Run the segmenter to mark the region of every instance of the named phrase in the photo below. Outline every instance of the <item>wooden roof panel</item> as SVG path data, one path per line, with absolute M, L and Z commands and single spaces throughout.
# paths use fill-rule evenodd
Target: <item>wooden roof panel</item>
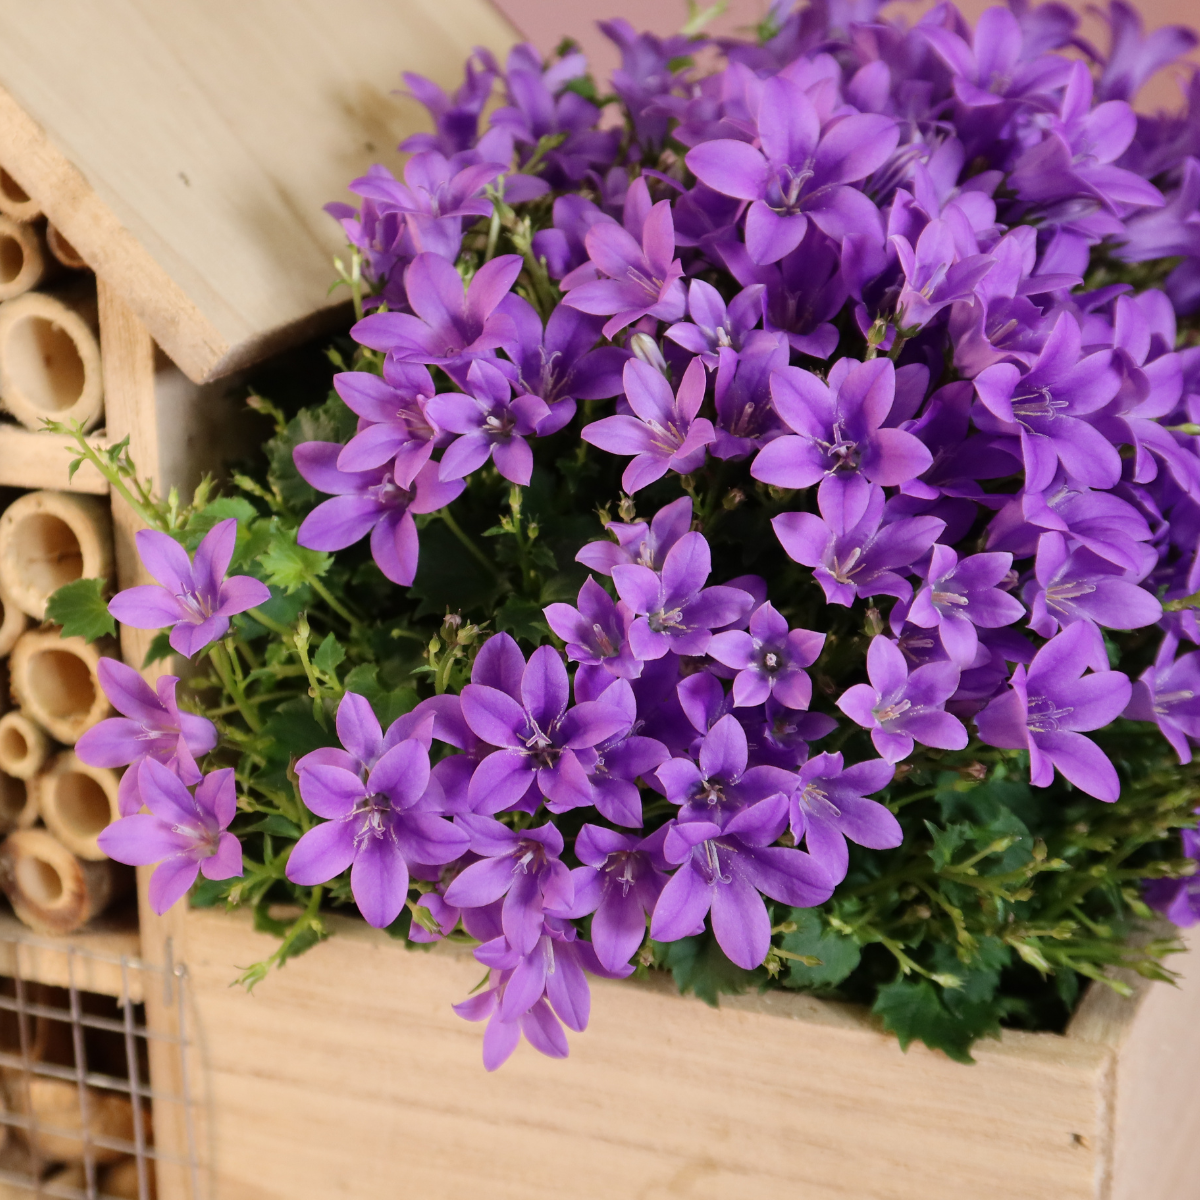
M 395 162 L 394 143 L 428 122 L 420 106 L 395 93 L 403 70 L 416 70 L 448 85 L 456 84 L 471 47 L 484 44 L 501 53 L 517 36 L 486 0 L 207 0 L 57 0 L 53 5 L 0 0 L 0 160 L 107 283 L 116 288 L 175 362 L 196 382 L 225 374 L 315 330 L 341 298 L 327 295 L 333 275 L 330 259 L 344 243 L 339 228 L 320 209 L 327 201 L 346 197 L 345 184 L 375 160 Z

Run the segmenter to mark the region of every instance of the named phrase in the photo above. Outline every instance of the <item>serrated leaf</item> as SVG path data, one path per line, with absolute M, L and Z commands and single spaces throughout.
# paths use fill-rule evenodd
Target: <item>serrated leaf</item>
M 285 702 L 263 725 L 262 739 L 268 752 L 282 753 L 284 757 L 299 757 L 321 747 L 338 745 L 336 735 L 322 727 L 312 715 L 311 703 L 304 699 L 298 699 Z
M 927 820 L 925 825 L 934 842 L 928 854 L 939 870 L 949 865 L 957 852 L 970 838 L 972 830 L 967 823 L 956 823 L 948 825 L 945 829 L 940 829 Z
M 497 611 L 495 617 L 496 630 L 508 632 L 537 646 L 549 640 L 551 635 L 540 604 L 514 595 L 509 595 L 502 606 Z
M 902 977 L 880 987 L 872 1011 L 882 1018 L 885 1029 L 895 1034 L 904 1050 L 914 1041 L 920 1040 L 933 1049 L 939 1049 L 958 1062 L 974 1063 L 969 1051 L 975 1035 L 942 1004 L 938 988 L 926 978 L 911 979 Z
M 247 536 L 246 531 L 249 525 L 259 517 L 258 509 L 243 497 L 220 497 L 207 504 L 203 509 L 192 516 L 182 537 L 183 545 L 192 554 L 205 534 L 221 521 L 232 518 L 238 521 L 238 546 L 233 560 L 240 563 L 245 557 L 242 551 Z
M 346 650 L 332 633 L 328 633 L 321 643 L 312 661 L 315 667 L 328 676 L 335 677 L 336 668 L 346 657 Z
M 782 947 L 793 954 L 808 956 L 819 960 L 819 965 L 810 966 L 792 959 L 786 960 L 789 968 L 787 977 L 783 981 L 786 986 L 798 988 L 829 988 L 843 981 L 858 965 L 861 958 L 861 949 L 855 941 L 827 927 L 817 912 L 810 909 L 792 909 L 791 919 L 797 926 L 796 930 L 783 936 Z
M 296 543 L 294 531 L 277 529 L 273 533 L 269 549 L 257 559 L 266 581 L 270 585 L 291 594 L 311 580 L 326 573 L 333 561 L 332 556 L 324 552 L 303 548 Z
M 96 578 L 76 580 L 62 586 L 53 593 L 47 602 L 46 615 L 48 619 L 61 626 L 63 637 L 82 637 L 89 643 L 101 637 L 116 634 L 116 624 L 109 612 L 104 595 L 107 586 L 106 579 Z
M 168 631 L 160 631 L 151 641 L 142 664 L 142 670 L 157 662 L 171 657 L 175 652 L 170 644 Z
M 761 982 L 766 975 L 762 970 L 748 971 L 732 963 L 722 951 L 710 932 L 701 935 L 683 938 L 671 943 L 651 942 L 655 963 L 661 968 L 670 970 L 681 995 L 690 991 L 710 1005 L 717 1007 L 720 994 L 740 994 Z

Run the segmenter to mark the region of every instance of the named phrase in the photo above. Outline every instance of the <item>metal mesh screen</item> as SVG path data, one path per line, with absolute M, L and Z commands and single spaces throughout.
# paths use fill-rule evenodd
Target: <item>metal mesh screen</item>
M 150 966 L 133 955 L 110 954 L 3 928 L 0 932 L 0 1084 L 5 1108 L 0 1114 L 0 1200 L 51 1197 L 71 1200 L 156 1200 L 156 1171 L 169 1170 L 172 1193 L 198 1200 L 195 1117 L 188 1079 L 187 971 L 183 965 Z M 183 1156 L 155 1147 L 155 1126 L 173 1131 L 164 1141 L 187 1149 Z

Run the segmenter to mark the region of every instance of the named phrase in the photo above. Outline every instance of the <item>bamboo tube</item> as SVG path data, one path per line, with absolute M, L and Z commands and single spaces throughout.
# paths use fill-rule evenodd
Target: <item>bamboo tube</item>
M 18 222 L 0 214 L 0 301 L 7 301 L 23 294 L 38 286 L 45 276 L 48 264 L 43 241 L 44 236 L 36 225 Z
M 46 831 L 34 828 L 11 833 L 0 846 L 0 885 L 8 896 L 15 913 L 21 921 L 40 934 L 56 936 L 73 932 L 99 913 L 130 883 L 130 872 L 120 871 L 112 861 L 88 862 L 80 860 Z
M 8 655 L 16 641 L 29 625 L 28 616 L 14 603 L 5 598 L 0 590 L 0 657 Z
M 56 260 L 65 267 L 75 270 L 86 269 L 88 265 L 76 249 L 63 235 L 53 223 L 48 223 L 46 229 L 46 242 L 49 250 Z
M 143 1200 L 139 1191 L 139 1180 L 136 1157 L 130 1156 L 113 1165 L 104 1173 L 101 1183 L 101 1194 L 119 1200 Z M 145 1200 L 156 1200 L 156 1183 L 153 1162 L 146 1162 L 145 1175 L 147 1187 Z
M 34 793 L 28 782 L 22 779 L 0 772 L 0 830 L 6 832 L 16 828 L 29 828 L 36 820 L 38 810 Z
M 48 768 L 31 781 L 37 808 L 48 830 L 71 852 L 88 861 L 100 861 L 107 857 L 97 844 L 97 839 L 102 830 L 120 817 L 118 802 L 119 775 L 111 769 L 91 766 L 82 762 L 70 751 L 56 757 Z
M 102 419 L 103 395 L 94 295 L 81 291 L 56 295 L 28 292 L 0 306 L 0 396 L 7 411 L 28 428 L 39 429 L 44 419 L 77 420 L 88 430 Z
M 34 1152 L 46 1161 L 72 1163 L 84 1162 L 83 1122 L 78 1084 L 64 1080 L 35 1076 L 28 1080 L 28 1088 L 15 1088 L 14 1108 L 23 1115 L 33 1115 L 39 1124 L 50 1129 L 25 1130 L 25 1136 Z M 90 1136 L 133 1141 L 134 1132 L 131 1100 L 122 1095 L 85 1088 L 88 1113 L 87 1130 Z M 126 1152 L 90 1143 L 88 1152 L 96 1164 L 114 1163 L 124 1157 Z
M 41 771 L 49 754 L 49 745 L 45 732 L 24 714 L 17 711 L 10 711 L 0 718 L 0 771 L 21 780 L 30 780 Z
M 104 655 L 115 656 L 115 647 L 107 641 L 89 644 L 79 637 L 63 638 L 59 629 L 52 628 L 27 632 L 18 641 L 10 657 L 11 688 L 20 708 L 59 741 L 72 746 L 85 731 L 109 715 L 112 710 L 97 678 L 98 663 Z
M 40 204 L 30 196 L 7 170 L 0 168 L 0 213 L 14 220 L 22 222 L 31 222 L 43 214 Z
M 112 530 L 110 508 L 101 498 L 54 491 L 35 491 L 19 496 L 0 516 L 0 572 L 7 600 L 38 621 L 45 618 L 46 602 L 57 588 L 81 578 L 111 578 L 113 569 Z

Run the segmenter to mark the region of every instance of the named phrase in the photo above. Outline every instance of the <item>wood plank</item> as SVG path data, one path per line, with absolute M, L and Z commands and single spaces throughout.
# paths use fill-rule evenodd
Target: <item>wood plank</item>
M 103 495 L 109 491 L 108 482 L 94 467 L 85 463 L 71 479 L 68 474 L 75 444 L 73 440 L 47 433 L 29 430 L 8 422 L 0 422 L 0 486 L 39 489 L 45 488 Z M 102 437 L 89 439 L 99 450 L 107 447 L 107 440 Z
M 266 979 L 251 997 L 229 984 L 239 968 L 270 953 L 276 942 L 252 931 L 245 916 L 193 910 L 174 951 L 188 964 L 196 1014 L 204 1034 L 203 1079 L 214 1194 L 225 1200 L 306 1200 L 346 1194 L 365 1200 L 402 1194 L 452 1200 L 482 1195 L 527 1200 L 604 1197 L 844 1200 L 1092 1199 L 1104 1134 L 1100 1097 L 1113 1060 L 1110 1048 L 1062 1036 L 1013 1033 L 979 1044 L 974 1068 L 915 1046 L 906 1054 L 860 1010 L 778 993 L 729 1001 L 719 1011 L 675 995 L 670 985 L 593 982 L 592 1028 L 571 1038 L 571 1058 L 555 1063 L 523 1046 L 501 1071 L 488 1076 L 479 1061 L 482 1026 L 462 1022 L 449 1008 L 478 982 L 482 970 L 467 953 L 448 948 L 414 952 L 357 922 L 334 918 L 335 938 Z M 320 1137 L 299 1136 L 310 1114 L 319 1114 Z
M 375 160 L 399 163 L 393 147 L 405 134 L 428 126 L 423 109 L 393 94 L 407 69 L 456 85 L 471 47 L 483 44 L 502 54 L 517 35 L 487 0 L 356 0 L 245 4 L 240 0 L 108 0 L 64 0 L 52 5 L 0 0 L 0 138 L 5 166 L 104 281 L 114 286 L 163 349 L 194 380 L 211 379 L 293 343 L 337 318 L 342 296 L 327 294 L 343 235 L 321 205 L 346 197 L 345 185 Z
M 130 999 L 136 1002 L 143 1000 L 143 977 L 140 968 L 140 940 L 136 907 L 125 904 L 89 923 L 85 928 L 61 938 L 41 938 L 32 934 L 6 907 L 0 910 L 0 977 L 19 975 L 26 980 L 66 988 L 73 979 L 78 989 L 118 997 L 123 995 L 121 958 L 128 960 L 127 976 Z

